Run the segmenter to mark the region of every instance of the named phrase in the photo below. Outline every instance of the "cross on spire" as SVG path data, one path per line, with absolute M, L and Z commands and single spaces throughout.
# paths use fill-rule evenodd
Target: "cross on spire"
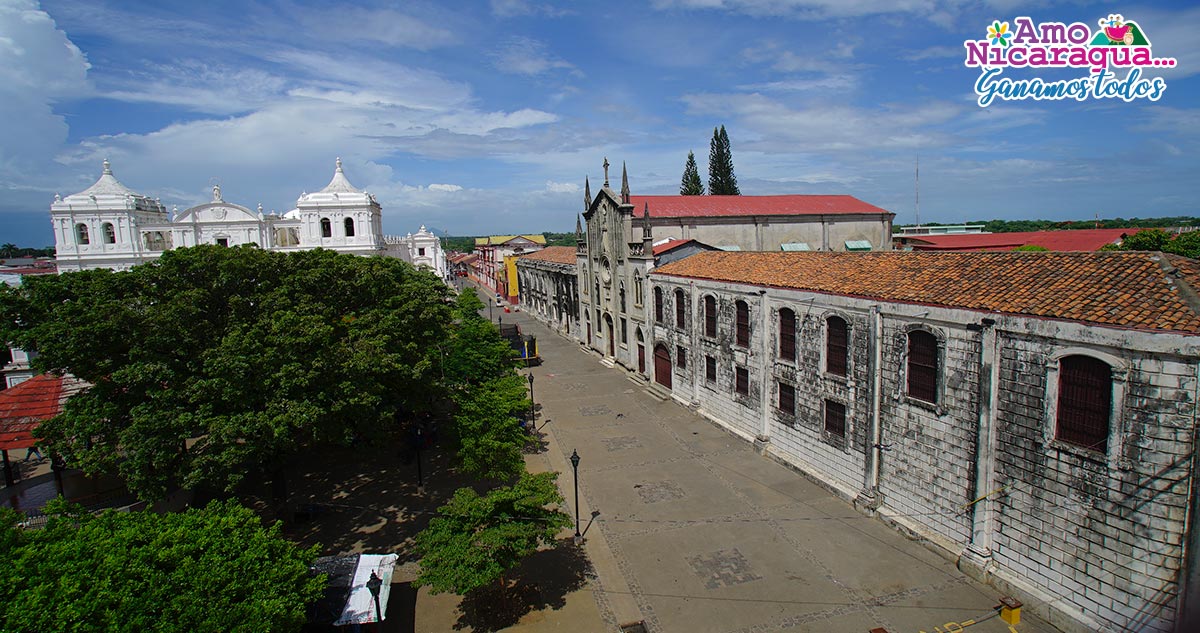
M 605 156 L 603 164 L 604 174 L 604 187 L 609 187 L 609 178 L 608 174 L 609 162 Z

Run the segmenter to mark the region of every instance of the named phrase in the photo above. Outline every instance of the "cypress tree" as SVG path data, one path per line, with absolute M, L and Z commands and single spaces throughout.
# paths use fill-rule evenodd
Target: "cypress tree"
M 723 125 L 718 128 L 714 128 L 713 138 L 710 145 L 709 170 L 709 195 L 740 195 L 735 176 L 728 136 Z
M 683 174 L 680 190 L 680 195 L 704 195 L 704 186 L 699 174 L 693 152 L 689 151 L 688 157 Z

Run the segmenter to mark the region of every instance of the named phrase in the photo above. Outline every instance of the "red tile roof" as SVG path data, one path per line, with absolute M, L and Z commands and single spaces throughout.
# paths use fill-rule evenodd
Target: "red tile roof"
M 64 377 L 51 374 L 40 374 L 13 387 L 0 391 L 0 449 L 9 450 L 33 446 L 35 441 L 31 433 L 40 423 L 59 414 L 65 401 L 85 386 L 83 382 L 73 377 Z
M 564 246 L 550 246 L 536 252 L 520 256 L 520 260 L 527 260 L 544 261 L 554 263 L 575 265 L 576 261 L 576 247 Z
M 759 196 L 729 196 L 633 195 L 630 200 L 635 209 L 635 216 L 640 216 L 647 203 L 651 217 L 767 216 L 822 215 L 864 214 L 869 215 L 893 215 L 888 211 L 848 195 L 781 195 Z
M 704 279 L 860 297 L 895 302 L 925 304 L 1074 321 L 1120 327 L 1200 334 L 1200 302 L 1195 295 L 1200 286 L 1200 262 L 1169 254 L 1141 252 L 878 252 L 874 253 L 738 252 L 703 252 L 655 269 L 654 275 Z
M 1134 228 L 1120 228 L 1118 229 L 1087 229 L 1052 231 L 970 234 L 924 235 L 905 236 L 903 241 L 911 244 L 914 250 L 955 250 L 959 251 L 982 250 L 1008 250 L 1025 245 L 1041 246 L 1053 251 L 1095 251 L 1105 245 L 1119 241 L 1123 235 L 1131 235 L 1142 229 Z

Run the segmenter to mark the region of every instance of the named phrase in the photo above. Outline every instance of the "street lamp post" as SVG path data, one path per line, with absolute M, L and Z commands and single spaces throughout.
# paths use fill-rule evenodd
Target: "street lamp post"
M 527 377 L 530 390 L 530 399 L 531 403 L 530 408 L 530 414 L 529 418 L 530 422 L 530 432 L 536 435 L 537 428 L 535 418 L 535 409 L 534 392 L 533 388 L 534 384 L 534 376 L 531 371 Z
M 423 478 L 421 453 L 423 441 L 422 430 L 419 424 L 416 429 L 416 455 L 418 483 L 417 491 L 418 495 L 423 494 Z
M 373 598 L 377 617 L 376 622 L 382 622 L 382 619 L 379 595 L 382 582 L 381 578 L 373 570 L 370 577 L 366 583 L 366 587 L 370 592 Z
M 579 545 L 582 541 L 582 536 L 580 532 L 580 519 L 579 504 L 578 481 L 578 467 L 580 458 L 576 450 L 573 450 L 570 460 L 573 468 L 574 478 L 575 512 L 575 516 L 576 528 L 574 536 L 574 544 Z

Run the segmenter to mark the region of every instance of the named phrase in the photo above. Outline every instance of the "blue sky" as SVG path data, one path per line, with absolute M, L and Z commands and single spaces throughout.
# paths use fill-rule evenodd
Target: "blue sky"
M 228 2 L 0 0 L 0 241 L 35 247 L 51 243 L 48 207 L 54 195 L 81 191 L 98 177 L 105 156 L 125 185 L 182 209 L 205 200 L 218 182 L 226 200 L 286 212 L 301 193 L 325 186 L 340 155 L 350 181 L 381 199 L 386 233 L 405 234 L 422 224 L 458 235 L 573 230 L 586 174 L 598 185 L 603 158 L 627 165 L 635 194 L 676 193 L 688 150 L 695 151 L 704 178 L 713 126 L 726 125 L 743 194 L 846 193 L 893 211 L 901 224 L 914 221 L 914 164 L 919 155 L 921 221 L 955 222 L 992 217 L 1074 219 L 1200 214 L 1200 37 L 1200 6 L 1184 2 L 1129 6 L 925 0 L 668 0 L 556 3 L 516 0 L 442 3 Z M 973 86 L 980 71 L 964 67 L 963 39 L 982 39 L 993 20 L 1078 21 L 1090 25 L 1117 10 L 1140 25 L 1157 55 L 1177 58 L 1177 68 L 1157 72 L 1169 86 L 1160 101 L 1010 101 L 979 108 Z M 1010 71 L 1007 77 L 1067 79 L 1087 70 Z

